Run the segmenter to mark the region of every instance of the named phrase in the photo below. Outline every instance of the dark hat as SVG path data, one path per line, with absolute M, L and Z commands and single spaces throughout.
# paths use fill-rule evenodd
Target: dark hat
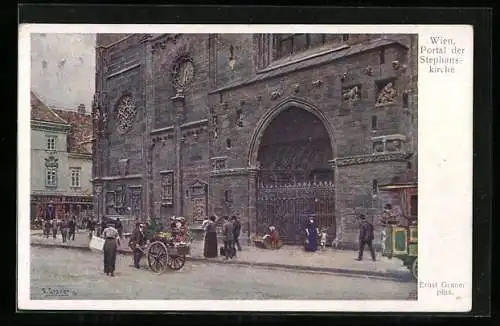
M 365 220 L 366 218 L 367 217 L 363 214 L 360 214 L 359 217 L 360 219 Z

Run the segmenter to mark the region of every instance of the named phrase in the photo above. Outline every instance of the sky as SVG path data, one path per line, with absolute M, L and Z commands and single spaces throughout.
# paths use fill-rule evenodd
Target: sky
M 90 113 L 92 100 L 95 89 L 95 34 L 32 34 L 31 43 L 31 88 L 47 106 L 70 110 L 76 110 L 79 104 L 84 104 Z

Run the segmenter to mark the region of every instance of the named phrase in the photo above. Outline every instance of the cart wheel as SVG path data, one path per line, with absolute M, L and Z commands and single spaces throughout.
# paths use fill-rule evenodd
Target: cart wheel
M 173 256 L 168 256 L 167 260 L 167 264 L 170 269 L 175 270 L 179 270 L 185 265 L 186 257 L 185 255 L 177 255 Z
M 411 266 L 411 270 L 412 276 L 416 279 L 418 279 L 418 258 L 415 258 L 412 263 Z
M 149 266 L 152 271 L 156 273 L 162 273 L 165 269 L 167 265 L 168 257 L 167 249 L 165 245 L 161 242 L 157 241 L 152 243 L 149 248 L 147 257 Z

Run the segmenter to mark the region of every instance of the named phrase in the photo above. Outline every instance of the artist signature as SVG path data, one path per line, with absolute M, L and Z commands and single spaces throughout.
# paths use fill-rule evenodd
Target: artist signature
M 65 287 L 42 287 L 41 290 L 42 295 L 46 297 L 66 297 L 73 296 L 77 295 L 77 293 L 74 289 L 70 289 Z

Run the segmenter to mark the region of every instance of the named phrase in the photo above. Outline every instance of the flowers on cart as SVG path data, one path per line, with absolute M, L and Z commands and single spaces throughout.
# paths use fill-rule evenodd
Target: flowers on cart
M 181 216 L 177 217 L 175 216 L 171 216 L 170 219 L 170 227 L 171 235 L 170 239 L 171 239 L 177 243 L 189 243 L 192 241 L 192 237 L 191 233 L 188 228 L 188 226 L 186 222 L 186 218 Z

